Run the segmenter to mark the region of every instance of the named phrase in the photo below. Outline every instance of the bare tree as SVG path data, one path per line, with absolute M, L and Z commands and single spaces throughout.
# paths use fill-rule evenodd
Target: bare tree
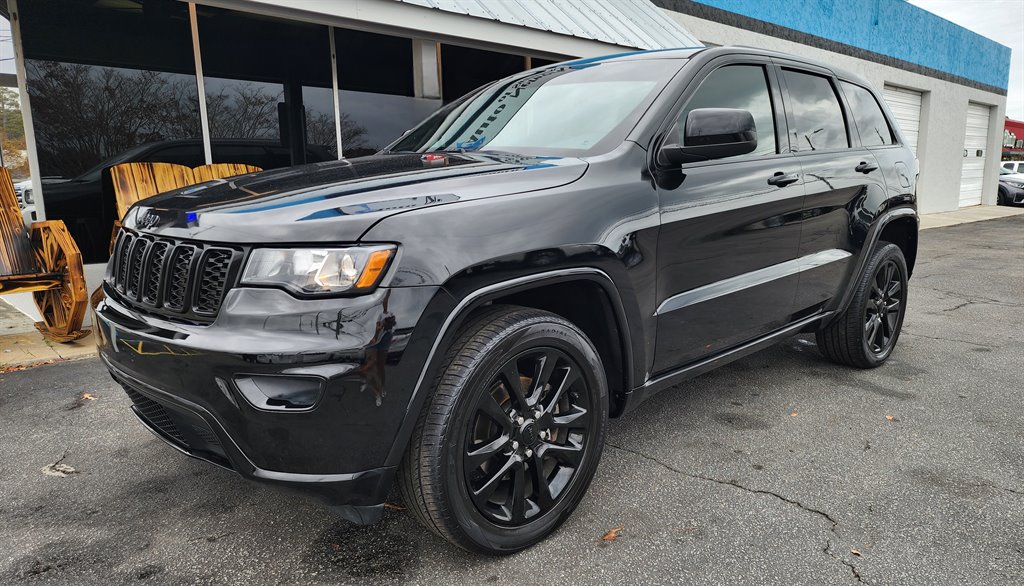
M 337 155 L 336 130 L 333 116 L 324 112 L 314 112 L 306 107 L 306 120 L 307 142 L 313 145 L 326 146 L 333 155 Z M 342 112 L 341 119 L 342 142 L 343 150 L 354 149 L 365 149 L 370 147 L 366 142 L 366 128 L 352 120 L 348 114 Z
M 170 139 L 192 138 L 200 136 L 197 95 L 194 78 L 185 75 L 143 70 L 129 70 L 43 61 L 29 61 L 27 65 L 28 83 L 41 168 L 44 175 L 75 176 L 105 159 L 139 144 Z
M 283 92 L 272 93 L 265 84 L 238 81 L 212 92 L 207 92 L 207 110 L 211 136 L 215 138 L 260 139 L 271 139 L 279 137 L 277 105 L 283 98 Z

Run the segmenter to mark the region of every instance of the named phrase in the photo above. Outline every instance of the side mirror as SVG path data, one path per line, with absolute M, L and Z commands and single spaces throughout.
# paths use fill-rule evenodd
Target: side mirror
M 685 145 L 675 144 L 667 144 L 661 147 L 658 154 L 658 163 L 665 166 L 678 166 L 685 163 L 703 161 L 751 153 L 757 148 L 757 137 L 755 124 L 751 113 L 745 110 L 721 108 L 702 108 L 689 111 L 685 122 L 684 137 Z

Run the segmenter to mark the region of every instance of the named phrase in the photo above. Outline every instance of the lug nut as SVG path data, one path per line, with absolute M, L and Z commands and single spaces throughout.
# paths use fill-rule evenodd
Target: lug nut
M 527 449 L 525 452 L 525 456 L 528 457 L 532 457 L 533 453 L 534 452 L 530 449 Z
M 539 410 L 535 410 L 533 415 L 535 419 L 539 419 L 542 417 L 543 413 L 542 411 L 538 409 Z
M 549 434 L 546 430 L 539 432 L 539 437 L 542 439 L 546 440 L 549 438 Z
M 519 442 L 517 441 L 513 441 L 511 445 L 513 451 L 514 450 L 518 450 L 519 446 Z
M 525 422 L 525 420 L 524 418 L 520 416 L 521 417 L 517 417 L 516 422 L 521 425 Z

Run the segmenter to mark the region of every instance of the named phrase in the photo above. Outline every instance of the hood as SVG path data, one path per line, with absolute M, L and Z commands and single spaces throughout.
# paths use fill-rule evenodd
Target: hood
M 420 208 L 556 187 L 579 179 L 588 164 L 577 158 L 523 156 L 509 153 L 476 152 L 472 153 L 388 154 L 285 168 L 199 184 L 149 198 L 129 210 L 123 225 L 153 234 L 228 243 L 305 242 L 354 242 L 374 224 L 386 216 Z

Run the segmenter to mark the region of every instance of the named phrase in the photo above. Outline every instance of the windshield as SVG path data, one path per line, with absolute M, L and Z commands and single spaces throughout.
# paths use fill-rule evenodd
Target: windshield
M 408 152 L 502 150 L 527 154 L 576 156 L 595 154 L 609 150 L 622 141 L 660 91 L 683 64 L 682 60 L 641 60 L 618 62 L 565 64 L 498 81 L 442 108 L 391 146 L 386 152 Z

